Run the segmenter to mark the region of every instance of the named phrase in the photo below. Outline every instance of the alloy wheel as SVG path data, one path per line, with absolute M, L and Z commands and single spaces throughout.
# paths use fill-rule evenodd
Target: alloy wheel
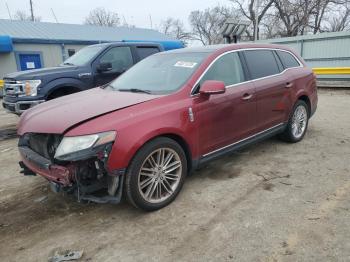
M 170 197 L 175 191 L 179 185 L 182 173 L 182 163 L 180 157 L 177 152 L 170 148 L 159 148 L 150 153 L 146 158 L 143 163 L 140 169 L 138 176 L 138 188 L 141 195 L 147 202 L 154 203 L 159 203 L 164 201 Z
M 306 108 L 302 105 L 299 105 L 295 110 L 293 115 L 291 129 L 292 127 L 292 133 L 295 138 L 298 139 L 303 136 L 304 133 L 306 129 L 307 124 L 308 116 Z

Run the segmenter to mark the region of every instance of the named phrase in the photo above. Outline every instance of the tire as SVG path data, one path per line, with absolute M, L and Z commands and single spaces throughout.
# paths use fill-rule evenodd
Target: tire
M 154 211 L 162 208 L 168 205 L 176 198 L 182 187 L 187 173 L 187 162 L 185 153 L 181 146 L 174 140 L 164 137 L 159 137 L 145 144 L 135 155 L 128 168 L 126 173 L 125 186 L 126 196 L 129 202 L 138 208 L 148 211 Z M 162 166 L 163 168 L 157 166 Z
M 287 126 L 285 130 L 280 136 L 281 139 L 287 142 L 294 143 L 301 141 L 305 135 L 306 132 L 308 127 L 308 123 L 310 114 L 308 107 L 308 106 L 304 101 L 300 100 L 298 100 L 294 106 L 288 122 Z

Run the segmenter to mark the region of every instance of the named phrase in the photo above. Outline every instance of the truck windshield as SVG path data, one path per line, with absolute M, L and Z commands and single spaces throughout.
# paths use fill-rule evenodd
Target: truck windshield
M 104 47 L 102 46 L 89 46 L 80 50 L 75 54 L 66 60 L 64 61 L 63 65 L 71 65 L 82 66 L 89 62 L 92 58 L 100 52 Z
M 165 52 L 148 57 L 135 65 L 114 81 L 110 83 L 109 87 L 113 88 L 115 90 L 119 91 L 140 92 L 152 94 L 168 94 L 176 91 L 184 84 L 199 66 L 208 53 L 202 53 L 198 52 L 190 53 L 167 53 Z

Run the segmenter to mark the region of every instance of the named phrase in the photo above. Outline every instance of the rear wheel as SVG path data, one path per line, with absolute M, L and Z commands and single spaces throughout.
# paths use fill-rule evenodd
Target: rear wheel
M 290 117 L 288 124 L 284 132 L 281 136 L 282 139 L 288 142 L 292 142 L 293 143 L 298 142 L 302 140 L 306 132 L 308 125 L 309 115 L 308 108 L 307 104 L 303 101 L 302 100 L 298 100 L 293 109 L 293 113 Z
M 187 171 L 187 162 L 185 154 L 180 145 L 173 140 L 165 137 L 159 137 L 148 143 L 138 151 L 131 163 L 126 174 L 125 188 L 128 200 L 136 207 L 149 211 L 157 210 L 164 207 L 173 201 L 182 188 Z

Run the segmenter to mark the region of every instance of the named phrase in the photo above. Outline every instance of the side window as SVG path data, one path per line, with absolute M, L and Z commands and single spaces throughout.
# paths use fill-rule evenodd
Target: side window
M 296 60 L 294 56 L 287 52 L 283 51 L 277 51 L 277 53 L 281 60 L 284 67 L 285 68 L 289 68 L 296 67 L 300 66 L 299 62 Z
M 123 72 L 133 65 L 132 53 L 129 47 L 114 47 L 107 51 L 100 59 L 100 63 L 108 63 L 108 62 L 112 64 L 112 71 L 117 72 Z
M 260 78 L 280 73 L 280 71 L 275 57 L 272 50 L 250 50 L 248 51 L 244 51 L 249 71 L 250 71 L 253 80 L 254 79 Z
M 160 50 L 156 47 L 137 47 L 137 51 L 141 60 L 153 54 L 160 52 Z
M 238 52 L 230 53 L 225 55 L 221 57 L 213 64 L 202 78 L 200 84 L 207 80 L 214 80 L 223 81 L 227 87 L 228 86 L 239 83 L 245 81 L 244 73 L 240 59 L 238 54 Z
M 69 57 L 73 56 L 76 52 L 75 49 L 68 49 L 68 55 Z

